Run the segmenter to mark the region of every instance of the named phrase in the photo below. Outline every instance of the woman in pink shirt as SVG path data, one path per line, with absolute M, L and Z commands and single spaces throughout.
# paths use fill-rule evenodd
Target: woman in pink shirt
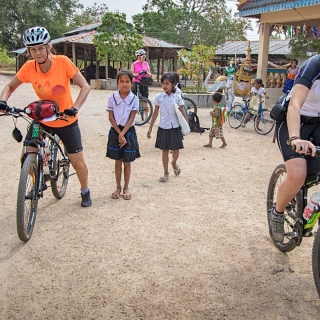
M 144 49 L 140 49 L 135 52 L 136 57 L 137 55 L 137 60 L 131 64 L 131 72 L 133 73 L 134 79 L 134 86 L 133 91 L 136 95 L 137 89 L 137 84 L 141 82 L 142 77 L 147 77 L 145 76 L 151 77 L 152 75 L 150 71 L 149 64 L 145 61 L 146 57 L 146 52 Z M 141 84 L 140 89 L 141 95 L 147 99 L 149 94 L 148 90 L 148 86 L 142 85 Z

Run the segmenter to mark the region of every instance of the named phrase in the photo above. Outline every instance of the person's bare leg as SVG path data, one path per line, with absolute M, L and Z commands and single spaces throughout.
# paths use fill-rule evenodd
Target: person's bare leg
M 212 148 L 213 137 L 209 137 L 209 143 L 202 146 L 204 147 L 208 147 Z
M 222 137 L 220 138 L 223 144 L 218 148 L 226 148 L 227 144 L 225 139 L 226 138 Z
M 113 192 L 111 197 L 114 199 L 118 199 L 120 195 L 121 191 L 121 183 L 122 167 L 122 163 L 123 163 L 121 159 L 119 160 L 115 160 L 115 172 L 116 186 L 116 190 Z
M 125 200 L 129 200 L 131 199 L 131 195 L 129 191 L 129 184 L 131 173 L 131 162 L 123 162 L 124 166 L 124 181 L 123 196 Z
M 180 169 L 177 163 L 177 161 L 179 157 L 179 149 L 175 150 L 173 150 L 172 153 L 172 159 L 171 164 L 173 169 L 176 176 L 179 175 L 180 175 L 181 170 Z
M 81 190 L 86 190 L 88 187 L 88 169 L 84 159 L 84 155 L 82 150 L 81 152 L 70 154 L 68 154 L 68 156 L 72 165 L 76 172 L 79 182 L 80 182 Z
M 307 169 L 306 160 L 302 158 L 295 158 L 285 162 L 286 167 L 287 175 L 285 179 L 278 188 L 276 204 L 276 212 L 283 212 L 288 203 L 293 199 L 300 189 L 304 182 L 306 177 Z
M 163 176 L 161 177 L 159 181 L 162 182 L 166 182 L 164 181 L 168 180 L 169 173 L 168 169 L 169 157 L 169 150 L 162 150 L 162 161 L 164 172 Z

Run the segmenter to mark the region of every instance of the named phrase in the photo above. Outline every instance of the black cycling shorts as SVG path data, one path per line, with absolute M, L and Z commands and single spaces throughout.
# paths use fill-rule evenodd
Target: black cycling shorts
M 279 148 L 285 162 L 286 161 L 295 158 L 302 158 L 306 159 L 307 156 L 294 151 L 291 146 L 287 145 L 287 141 L 289 138 L 287 123 L 288 122 L 284 121 L 278 124 L 277 124 L 276 128 L 277 140 Z M 315 123 L 301 123 L 300 130 L 300 135 L 301 139 L 306 140 L 310 140 L 312 136 L 312 143 L 316 146 L 320 146 L 320 122 Z
M 68 126 L 58 128 L 54 128 L 46 126 L 47 125 L 41 124 L 41 125 L 45 130 L 52 134 L 55 134 L 59 136 L 65 147 L 68 154 L 72 154 L 80 152 L 83 150 L 82 142 L 80 129 L 78 125 L 78 121 L 75 122 Z M 27 133 L 25 140 L 31 140 L 32 138 L 32 126 L 30 126 Z
M 149 94 L 148 86 L 142 85 L 140 85 L 140 90 L 142 97 L 148 98 Z M 137 82 L 134 82 L 133 91 L 133 92 L 136 96 L 137 92 Z

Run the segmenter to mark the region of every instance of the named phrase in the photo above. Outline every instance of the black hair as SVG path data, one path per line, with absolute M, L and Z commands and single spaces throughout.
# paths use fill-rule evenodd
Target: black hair
M 169 81 L 174 85 L 176 84 L 175 80 L 175 76 L 174 74 L 170 72 L 167 72 L 163 74 L 160 81 L 161 81 L 161 85 L 163 82 L 163 81 L 167 79 Z M 174 94 L 176 90 L 173 86 L 172 91 Z
M 133 75 L 131 71 L 126 69 L 124 69 L 119 71 L 118 70 L 116 81 L 117 81 L 117 85 L 119 81 L 122 76 L 126 76 L 129 77 L 129 78 L 132 84 L 133 80 Z
M 263 82 L 261 78 L 258 78 L 253 81 L 255 82 L 261 86 L 263 89 L 264 87 L 264 86 Z
M 220 103 L 222 100 L 223 95 L 221 93 L 217 92 L 215 92 L 212 97 L 213 101 L 218 102 L 216 103 Z
M 298 64 L 298 60 L 296 59 L 292 59 L 291 61 L 290 68 L 292 66 L 292 62 L 295 61 L 297 66 Z

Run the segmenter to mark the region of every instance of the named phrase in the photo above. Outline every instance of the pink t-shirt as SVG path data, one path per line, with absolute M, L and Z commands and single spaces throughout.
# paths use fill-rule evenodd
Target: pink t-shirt
M 142 71 L 147 71 L 149 66 L 147 62 L 145 61 L 144 60 L 141 64 L 138 60 L 134 62 L 133 61 L 133 65 L 134 73 L 138 73 Z M 143 76 L 141 75 L 136 76 L 138 77 L 134 77 L 134 82 L 140 82 Z

